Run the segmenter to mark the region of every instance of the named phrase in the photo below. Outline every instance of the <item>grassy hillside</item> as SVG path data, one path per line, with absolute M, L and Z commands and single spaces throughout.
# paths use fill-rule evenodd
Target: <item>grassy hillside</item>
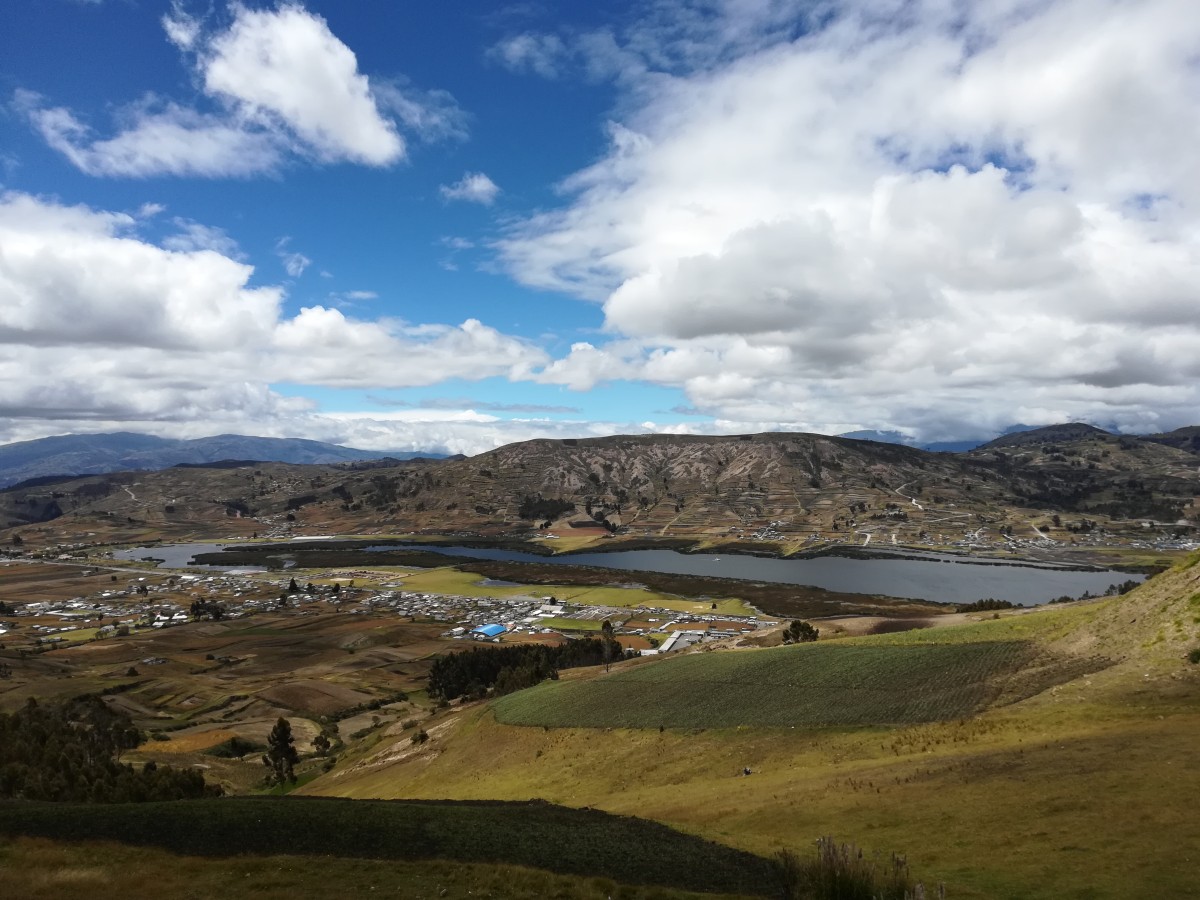
M 341 897 L 373 894 L 399 898 L 451 900 L 497 896 L 512 900 L 540 900 L 549 896 L 563 900 L 696 900 L 733 900 L 736 895 L 701 894 L 665 887 L 635 887 L 604 878 L 560 875 L 513 865 L 433 861 L 370 860 L 321 856 L 238 856 L 231 858 L 204 858 L 106 842 L 57 842 L 32 838 L 0 839 L 0 860 L 6 895 L 27 900 L 94 900 L 98 897 L 135 897 L 146 900 L 253 896 L 257 900 L 294 900 L 298 897 Z
M 743 726 L 807 726 L 912 723 L 961 718 L 979 710 L 1000 693 L 1005 675 L 1012 674 L 1033 656 L 1030 644 L 1019 641 L 991 641 L 954 644 L 919 644 L 908 646 L 799 645 L 758 651 L 693 654 L 655 664 L 632 667 L 601 678 L 553 681 L 499 699 L 494 706 L 497 720 L 505 724 L 561 727 L 692 728 L 725 728 Z
M 1056 649 L 1074 653 L 1095 653 L 1168 670 L 1175 669 L 1181 657 L 1200 644 L 1200 553 L 1195 553 L 1170 570 L 1152 579 L 1119 601 L 1096 605 L 1089 622 L 1061 636 L 1054 645 Z
M 350 802 L 309 798 L 245 798 L 140 804 L 0 804 L 0 834 L 45 837 L 60 840 L 110 840 L 202 856 L 267 855 L 291 854 L 397 860 L 452 860 L 471 863 L 503 862 L 567 874 L 602 877 L 633 884 L 656 884 L 694 890 L 765 894 L 777 893 L 776 873 L 769 860 L 690 836 L 649 821 L 539 803 Z
M 905 852 L 922 877 L 945 881 L 953 898 L 1086 898 L 1183 897 L 1195 893 L 1195 861 L 1200 853 L 1200 818 L 1194 813 L 1195 735 L 1200 733 L 1200 666 L 1186 662 L 1186 650 L 1200 646 L 1200 554 L 1188 561 L 1124 597 L 981 620 L 970 625 L 838 641 L 838 646 L 925 651 L 928 645 L 1027 642 L 1034 651 L 992 706 L 973 716 L 945 722 L 860 727 L 730 728 L 535 728 L 498 723 L 490 707 L 467 707 L 447 719 L 429 745 L 406 755 L 383 749 L 309 785 L 311 792 L 358 797 L 397 796 L 531 798 L 642 815 L 764 855 L 782 847 L 802 848 L 824 833 L 876 850 Z M 1107 669 L 1088 671 L 1095 656 L 1108 659 Z M 1074 674 L 1066 666 L 1073 661 L 1086 665 Z

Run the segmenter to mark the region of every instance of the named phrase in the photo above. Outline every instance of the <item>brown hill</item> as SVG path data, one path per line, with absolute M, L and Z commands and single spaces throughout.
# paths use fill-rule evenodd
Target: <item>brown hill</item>
M 1003 435 L 983 445 L 980 449 L 994 449 L 1024 447 L 1049 443 L 1068 442 L 1110 436 L 1109 432 L 1084 423 L 1063 423 Z
M 985 534 L 997 540 L 1001 527 L 1029 535 L 1033 519 L 1044 528 L 1089 530 L 1088 519 L 1107 527 L 1141 528 L 1140 517 L 1171 523 L 1196 514 L 1191 504 L 1200 487 L 1195 457 L 1174 447 L 1092 430 L 1075 440 L 976 450 L 966 454 L 933 453 L 898 445 L 796 433 L 779 433 L 718 437 L 652 435 L 522 442 L 470 458 L 361 466 L 250 464 L 235 468 L 193 468 L 99 476 L 46 485 L 29 485 L 0 492 L 0 528 L 54 521 L 56 529 L 110 531 L 119 526 L 162 530 L 168 537 L 207 532 L 218 521 L 247 534 L 292 526 L 300 533 L 330 534 L 414 530 L 531 531 L 550 523 L 564 534 L 578 533 L 571 525 L 618 530 L 626 534 L 739 542 L 753 537 L 796 549 L 818 539 L 887 543 L 944 542 Z
M 1143 436 L 1144 440 L 1183 450 L 1190 453 L 1200 455 L 1200 426 L 1187 426 L 1170 432 Z

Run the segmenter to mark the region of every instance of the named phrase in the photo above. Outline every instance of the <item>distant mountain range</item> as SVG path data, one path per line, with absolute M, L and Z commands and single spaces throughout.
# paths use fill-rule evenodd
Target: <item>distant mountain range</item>
M 99 434 L 58 436 L 0 446 L 0 489 L 28 480 L 59 476 L 93 475 L 128 470 L 160 470 L 179 465 L 205 465 L 227 460 L 319 464 L 362 461 L 382 458 L 409 459 L 420 457 L 442 458 L 441 454 L 366 451 L 306 439 L 272 438 L 228 434 L 189 440 L 175 440 L 134 433 L 120 432 Z
M 189 440 L 174 440 L 127 432 L 82 435 L 68 435 L 0 445 L 0 489 L 31 480 L 61 479 L 133 470 L 154 471 L 179 466 L 208 466 L 227 461 L 276 462 L 294 464 L 330 464 L 388 459 L 407 460 L 418 458 L 445 459 L 445 455 L 433 453 L 368 451 L 305 439 L 259 437 L 229 434 Z M 992 441 L 937 442 L 914 446 L 902 433 L 891 431 L 855 431 L 838 437 L 901 446 L 942 453 L 963 453 L 978 449 L 1003 449 L 1115 436 L 1109 432 L 1081 422 L 1039 427 L 1013 425 Z M 1138 439 L 1200 455 L 1200 426 L 1189 426 L 1166 434 L 1142 435 Z M 647 434 L 642 440 L 656 438 Z
M 1142 530 L 1144 521 L 1200 526 L 1192 500 L 1200 490 L 1200 457 L 1175 443 L 1190 443 L 1193 431 L 1148 437 L 1115 435 L 1089 425 L 1070 423 L 1009 434 L 967 453 L 936 453 L 898 444 L 792 432 L 717 436 L 639 435 L 525 441 L 473 456 L 430 460 L 351 460 L 365 452 L 307 442 L 242 443 L 238 438 L 220 439 L 213 457 L 276 457 L 248 465 L 184 463 L 155 472 L 99 473 L 76 479 L 38 479 L 0 492 L 0 529 L 61 520 L 64 529 L 113 535 L 114 522 L 187 531 L 244 518 L 247 531 L 284 517 L 319 534 L 418 531 L 529 532 L 549 521 L 557 527 L 602 529 L 657 539 L 706 540 L 716 535 L 757 547 L 757 540 L 807 541 L 813 534 L 841 534 L 856 542 L 919 543 L 929 538 L 963 540 L 982 527 L 1010 527 L 1033 538 L 1032 516 L 1040 517 L 1040 527 L 1081 534 L 1096 526 Z M 299 443 L 306 461 L 331 452 L 338 465 L 292 465 L 277 461 L 286 445 Z M 142 451 L 108 464 L 147 468 L 144 437 Z
M 1106 435 L 1112 436 L 1116 433 L 1085 423 L 1066 423 L 1047 426 L 1011 425 L 993 439 L 984 439 L 944 442 L 916 443 L 901 432 L 864 430 L 842 433 L 839 437 L 911 446 L 933 452 L 964 453 L 981 447 L 993 449 L 1078 440 Z M 1194 453 L 1200 453 L 1200 426 L 1187 426 L 1168 433 L 1136 435 L 1142 439 Z
M 909 446 L 924 450 L 935 452 L 967 452 L 985 443 L 984 439 L 952 442 L 942 442 L 920 443 L 913 442 L 909 437 L 900 432 L 894 431 L 860 430 L 839 434 L 838 437 L 851 439 Z
M 967 452 L 989 443 L 991 439 L 983 438 L 968 440 L 919 443 L 913 441 L 905 434 L 895 431 L 860 430 L 840 434 L 839 437 L 853 439 L 905 445 L 933 452 L 958 453 Z M 1000 433 L 1000 437 L 1022 432 L 1040 430 L 1037 426 L 1019 425 L 1011 425 Z

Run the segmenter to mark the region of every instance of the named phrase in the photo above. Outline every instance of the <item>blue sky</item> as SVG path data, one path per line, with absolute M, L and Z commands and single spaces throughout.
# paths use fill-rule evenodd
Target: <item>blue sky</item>
M 982 0 L 959 9 L 938 1 L 673 0 L 561 4 L 44 0 L 5 7 L 0 43 L 0 441 L 116 428 L 187 437 L 224 431 L 310 437 L 376 448 L 477 452 L 511 440 L 653 430 L 700 432 L 893 430 L 927 441 L 990 435 L 1010 424 L 1082 419 L 1135 432 L 1200 422 L 1200 332 L 1196 146 L 1200 14 L 1163 0 Z

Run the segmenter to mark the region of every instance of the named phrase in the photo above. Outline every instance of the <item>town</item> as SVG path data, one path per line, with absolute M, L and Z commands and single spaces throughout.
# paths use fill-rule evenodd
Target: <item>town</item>
M 678 651 L 697 643 L 735 637 L 776 624 L 778 620 L 763 615 L 690 614 L 644 606 L 635 609 L 567 603 L 550 596 L 493 597 L 405 591 L 402 578 L 365 571 L 314 572 L 302 581 L 259 574 L 212 573 L 135 574 L 123 586 L 112 585 L 118 576 L 106 569 L 81 568 L 80 575 L 105 581 L 105 586 L 87 594 L 54 600 L 8 600 L 0 611 L 0 637 L 44 650 L 91 640 L 128 636 L 149 629 L 172 628 L 203 620 L 238 619 L 265 612 L 306 616 L 321 610 L 353 615 L 400 617 L 416 621 L 445 623 L 443 637 L 449 640 L 556 643 L 598 631 L 605 620 L 612 623 L 624 648 L 646 655 Z M 4 569 L 30 564 L 10 561 L 0 565 Z

